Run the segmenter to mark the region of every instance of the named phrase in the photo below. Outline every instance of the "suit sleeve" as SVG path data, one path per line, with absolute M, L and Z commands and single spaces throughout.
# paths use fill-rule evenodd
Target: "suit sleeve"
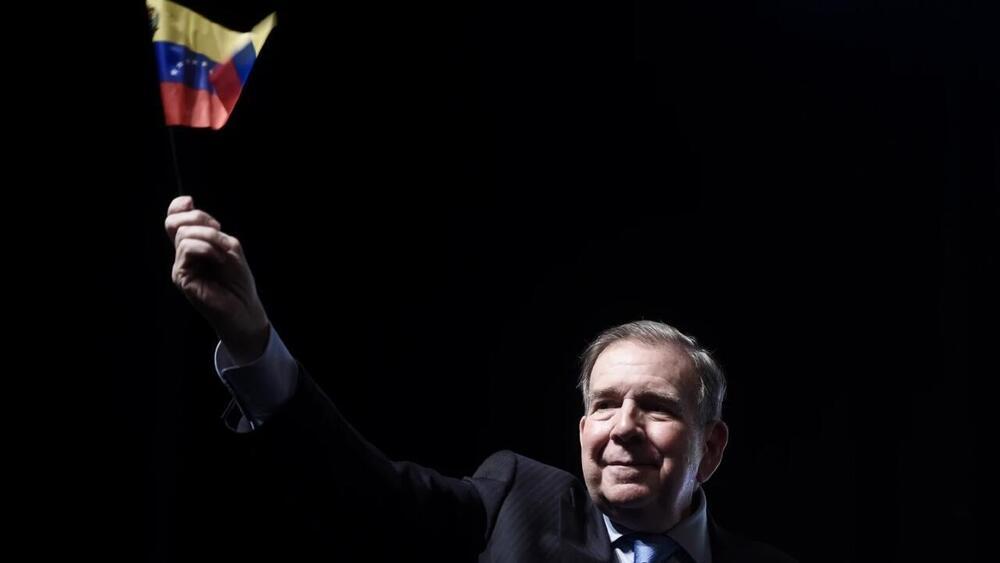
M 491 499 L 501 494 L 503 486 L 490 481 L 450 478 L 417 464 L 391 461 L 357 432 L 300 365 L 294 396 L 257 431 L 236 435 L 237 439 L 246 441 L 260 465 L 262 487 L 273 487 L 292 517 L 301 521 L 301 536 L 290 542 L 298 546 L 305 542 L 321 549 L 357 552 L 369 557 L 380 548 L 395 550 L 401 548 L 414 555 L 432 552 L 436 560 L 472 560 L 483 549 L 488 522 L 482 493 Z

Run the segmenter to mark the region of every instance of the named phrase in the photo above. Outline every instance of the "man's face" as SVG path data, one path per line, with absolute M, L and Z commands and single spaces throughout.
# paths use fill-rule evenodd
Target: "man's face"
M 630 526 L 670 527 L 685 516 L 698 483 L 707 479 L 718 465 L 725 442 L 725 428 L 715 431 L 701 428 L 697 408 L 699 382 L 686 355 L 673 346 L 651 346 L 624 339 L 611 345 L 598 356 L 591 373 L 589 410 L 580 420 L 580 437 L 583 472 L 587 486 L 596 505 L 613 519 Z

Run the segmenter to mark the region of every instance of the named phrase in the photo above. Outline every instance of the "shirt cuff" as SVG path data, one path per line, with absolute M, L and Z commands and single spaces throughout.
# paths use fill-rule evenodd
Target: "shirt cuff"
M 268 342 L 262 355 L 248 364 L 237 365 L 221 341 L 217 344 L 214 360 L 217 375 L 230 392 L 233 400 L 222 415 L 227 427 L 236 432 L 243 433 L 255 430 L 284 405 L 294 395 L 298 374 L 298 365 L 272 326 L 269 333 Z

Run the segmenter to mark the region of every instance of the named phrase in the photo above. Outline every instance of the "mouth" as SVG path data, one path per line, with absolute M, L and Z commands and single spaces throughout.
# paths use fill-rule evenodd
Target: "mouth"
M 642 467 L 651 467 L 654 465 L 650 463 L 628 462 L 606 462 L 605 465 L 609 467 L 631 467 L 635 468 Z

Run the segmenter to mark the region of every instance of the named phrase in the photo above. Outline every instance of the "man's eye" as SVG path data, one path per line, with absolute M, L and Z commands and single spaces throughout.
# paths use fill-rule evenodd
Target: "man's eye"
M 595 411 L 610 409 L 616 407 L 613 403 L 609 401 L 601 401 L 594 404 L 593 409 Z

